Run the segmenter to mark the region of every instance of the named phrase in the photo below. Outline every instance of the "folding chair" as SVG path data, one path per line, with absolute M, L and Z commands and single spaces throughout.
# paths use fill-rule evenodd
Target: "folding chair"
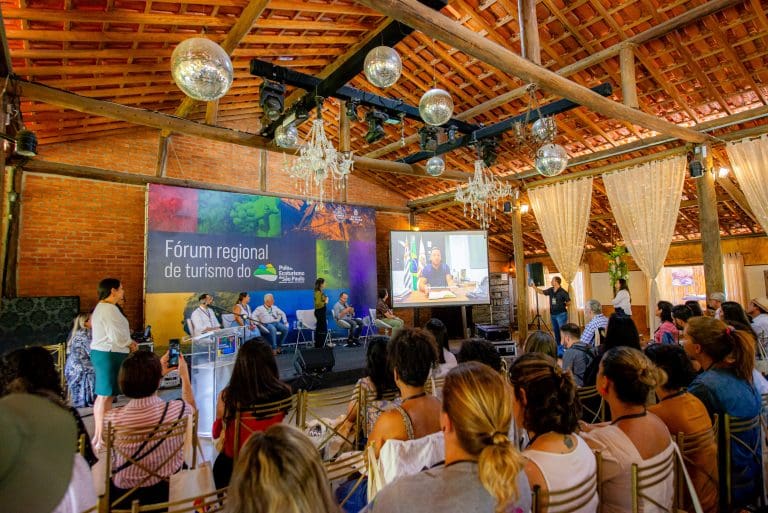
M 724 470 L 720 476 L 720 482 L 721 504 L 725 500 L 725 505 L 730 512 L 735 506 L 743 506 L 734 504 L 734 487 L 756 486 L 758 503 L 764 506 L 763 486 L 764 478 L 763 473 L 761 429 L 761 414 L 751 418 L 743 418 L 735 417 L 725 414 L 722 418 L 722 434 L 718 441 L 718 454 L 721 461 L 719 468 Z M 733 463 L 733 450 L 732 443 L 747 450 L 751 458 L 760 470 L 757 476 L 747 475 L 745 479 L 738 480 L 738 476 L 743 475 L 745 469 L 735 469 Z M 754 440 L 750 441 L 745 438 L 751 432 L 755 432 Z
M 659 461 L 645 465 L 631 464 L 631 487 L 632 513 L 638 513 L 642 510 L 652 505 L 661 510 L 671 513 L 676 513 L 675 508 L 676 502 L 674 496 L 675 468 L 676 454 L 673 447 L 670 447 L 669 454 Z M 663 484 L 668 478 L 674 482 L 672 487 L 673 493 L 668 507 L 660 502 L 665 500 L 659 496 L 658 486 Z
M 606 420 L 605 404 L 604 400 L 597 391 L 596 386 L 590 386 L 586 387 L 577 387 L 577 394 L 582 406 L 582 420 L 590 424 L 598 421 L 598 418 L 601 422 Z
M 376 308 L 369 308 L 369 314 L 374 327 L 376 329 L 384 330 L 384 335 L 389 335 L 392 329 L 389 325 L 382 320 L 377 318 Z
M 179 419 L 149 426 L 126 428 L 114 426 L 111 422 L 107 423 L 106 441 L 105 504 L 110 511 L 119 503 L 130 496 L 152 478 L 159 478 L 166 481 L 170 480 L 170 475 L 163 475 L 164 467 L 183 450 L 188 422 L 193 422 L 193 433 L 197 433 L 197 411 L 192 416 L 184 415 Z M 134 466 L 146 473 L 139 483 L 117 498 L 110 497 L 110 482 L 114 475 L 122 469 L 115 470 L 112 465 L 114 456 L 119 456 L 124 462 L 120 467 Z M 149 465 L 144 458 L 160 447 L 163 442 L 170 445 L 162 450 L 167 455 L 162 461 Z M 192 466 L 196 466 L 197 450 L 197 438 L 193 435 L 192 460 Z
M 265 404 L 238 409 L 235 416 L 233 448 L 233 464 L 236 463 L 242 445 L 257 431 L 248 421 L 251 420 L 266 420 L 277 416 L 281 416 L 280 421 L 288 424 L 296 422 L 297 418 L 298 393 L 285 399 Z
M 61 343 L 43 346 L 52 356 L 54 360 L 56 370 L 59 374 L 59 378 L 62 389 L 68 396 L 68 387 L 65 376 L 66 354 L 66 343 Z
M 316 329 L 317 321 L 314 314 L 314 310 L 296 310 L 296 329 L 298 332 L 297 340 L 295 349 L 295 353 L 298 353 L 299 344 L 304 344 L 305 346 L 309 344 L 314 344 L 315 333 Z M 324 346 L 331 342 L 331 338 L 330 331 L 328 331 L 323 344 Z M 311 331 L 311 338 L 305 339 L 304 330 L 308 330 Z
M 365 453 L 362 451 L 355 451 L 335 460 L 324 463 L 329 482 L 342 481 L 354 476 L 359 472 L 359 476 L 355 483 L 348 493 L 342 500 L 339 505 L 343 507 L 362 483 L 365 477 L 363 470 L 365 467 Z
M 582 509 L 594 500 L 596 506 L 598 501 L 597 486 L 598 483 L 597 466 L 595 472 L 586 477 L 583 481 L 566 489 L 558 490 L 551 490 L 547 492 L 542 492 L 540 486 L 536 485 L 532 491 L 532 513 L 540 513 L 544 511 L 548 513 L 573 513 Z
M 325 428 L 325 435 L 315 442 L 318 449 L 322 453 L 334 437 L 338 435 L 344 444 L 349 444 L 352 448 L 356 448 L 357 436 L 357 428 L 349 434 L 341 433 L 335 425 L 321 414 L 321 411 L 326 411 L 330 408 L 346 407 L 350 402 L 359 396 L 359 385 L 348 387 L 342 387 L 314 392 L 299 391 L 299 417 L 298 426 L 305 431 L 309 426 L 309 421 L 316 421 Z
M 223 488 L 210 493 L 187 498 L 178 501 L 161 503 L 141 506 L 139 501 L 134 501 L 130 510 L 124 510 L 128 513 L 159 513 L 163 512 L 184 513 L 216 513 L 225 511 L 225 504 L 228 492 L 228 488 Z M 115 513 L 119 510 L 111 510 Z

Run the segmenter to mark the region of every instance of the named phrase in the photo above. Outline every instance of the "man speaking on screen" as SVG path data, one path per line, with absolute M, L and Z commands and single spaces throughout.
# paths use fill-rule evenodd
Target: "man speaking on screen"
M 442 257 L 441 250 L 437 247 L 433 247 L 430 252 L 430 262 L 420 271 L 418 286 L 419 290 L 428 295 L 428 288 L 441 287 L 450 287 L 454 286 L 454 281 L 451 275 L 448 265 L 442 262 Z

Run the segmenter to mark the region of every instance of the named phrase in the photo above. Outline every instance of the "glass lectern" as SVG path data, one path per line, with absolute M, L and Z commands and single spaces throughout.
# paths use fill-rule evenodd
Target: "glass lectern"
M 217 398 L 220 392 L 229 382 L 234 366 L 237 351 L 242 341 L 242 330 L 238 328 L 221 329 L 202 334 L 191 338 L 192 351 L 191 356 L 191 379 L 192 387 L 199 414 L 198 435 L 205 437 L 210 437 L 215 416 Z

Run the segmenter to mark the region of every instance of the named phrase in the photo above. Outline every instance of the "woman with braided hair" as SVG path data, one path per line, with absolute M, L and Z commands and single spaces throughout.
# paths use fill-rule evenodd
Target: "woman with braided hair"
M 592 448 L 600 451 L 603 463 L 601 468 L 600 499 L 602 513 L 632 512 L 631 470 L 633 463 L 647 468 L 665 462 L 674 450 L 667 427 L 661 419 L 646 410 L 646 403 L 651 392 L 666 382 L 666 373 L 658 368 L 639 350 L 621 345 L 606 352 L 600 363 L 596 385 L 598 393 L 608 402 L 613 419 L 611 423 L 591 426 L 582 424 L 582 436 Z M 656 504 L 641 499 L 642 512 L 671 511 L 674 497 L 675 485 L 675 473 L 670 473 L 665 478 L 657 480 L 645 490 L 645 495 L 653 498 Z
M 581 408 L 576 393 L 576 385 L 570 372 L 563 371 L 552 357 L 541 353 L 527 353 L 516 359 L 508 371 L 513 390 L 515 422 L 527 430 L 530 441 L 522 454 L 527 458 L 525 471 L 532 487 L 539 486 L 542 493 L 541 511 L 558 512 L 558 507 L 547 508 L 547 495 L 562 490 L 574 489 L 572 494 L 559 497 L 557 501 L 580 498 L 586 491 L 583 487 L 576 487 L 596 473 L 596 460 L 590 448 L 582 438 L 575 433 L 581 413 Z M 599 505 L 596 492 L 589 501 L 572 513 L 594 513 Z M 572 503 L 559 507 L 572 508 Z M 590 487 L 595 492 L 596 482 Z
M 368 506 L 367 512 L 450 513 L 480 512 L 487 513 L 522 513 L 530 511 L 531 505 L 530 487 L 524 470 L 524 460 L 508 437 L 512 414 L 509 386 L 501 375 L 486 365 L 476 362 L 467 362 L 457 366 L 447 373 L 443 390 L 443 400 L 440 424 L 445 438 L 445 464 L 414 475 L 400 478 L 380 491 Z

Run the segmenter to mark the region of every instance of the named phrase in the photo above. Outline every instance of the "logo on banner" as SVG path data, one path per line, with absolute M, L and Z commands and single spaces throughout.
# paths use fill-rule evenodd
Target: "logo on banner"
M 284 265 L 279 265 L 279 272 L 278 276 L 280 284 L 302 284 L 306 282 L 306 277 L 304 271 L 296 271 L 292 266 Z
M 270 263 L 265 265 L 261 264 L 254 270 L 253 275 L 255 277 L 265 281 L 272 282 L 276 281 L 278 277 L 277 272 L 274 266 Z

